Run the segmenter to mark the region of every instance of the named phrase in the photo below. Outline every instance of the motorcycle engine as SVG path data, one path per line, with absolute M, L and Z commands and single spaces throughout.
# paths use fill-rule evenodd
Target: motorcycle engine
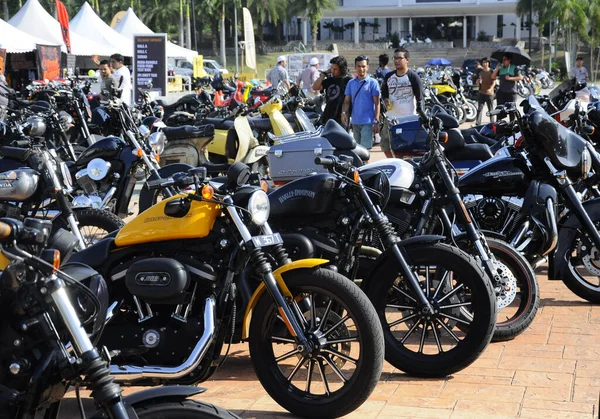
M 211 264 L 186 256 L 174 257 L 135 258 L 130 262 L 118 266 L 109 274 L 112 281 L 120 281 L 127 290 L 129 295 L 121 308 L 121 314 L 107 328 L 101 342 L 112 350 L 112 354 L 118 364 L 126 363 L 140 365 L 178 366 L 186 360 L 196 345 L 204 329 L 203 303 L 206 297 L 212 294 L 217 286 L 217 273 Z
M 515 213 L 519 213 L 523 203 L 523 199 L 514 197 L 503 197 L 499 198 L 493 197 L 484 197 L 480 195 L 475 196 L 471 195 L 464 198 L 464 202 L 465 206 L 470 213 L 476 220 L 479 228 L 494 231 L 501 231 L 504 227 L 510 217 Z

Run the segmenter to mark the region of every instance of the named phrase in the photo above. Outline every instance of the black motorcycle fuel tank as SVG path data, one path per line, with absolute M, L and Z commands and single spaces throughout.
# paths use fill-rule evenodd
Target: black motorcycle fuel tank
M 269 217 L 308 216 L 331 212 L 335 199 L 334 189 L 335 185 L 335 177 L 327 173 L 309 176 L 297 179 L 280 187 L 269 194 L 270 205 L 271 209 Z
M 111 136 L 98 141 L 82 152 L 75 165 L 79 168 L 85 167 L 92 160 L 96 158 L 101 158 L 105 160 L 117 159 L 120 153 L 128 144 L 122 139 L 118 137 Z
M 458 186 L 462 194 L 510 195 L 521 195 L 526 192 L 529 182 L 529 171 L 521 159 L 510 157 L 501 157 L 488 160 L 470 170 L 459 179 Z

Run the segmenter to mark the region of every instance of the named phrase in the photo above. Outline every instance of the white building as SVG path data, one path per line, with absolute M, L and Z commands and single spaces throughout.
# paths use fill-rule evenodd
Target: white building
M 516 12 L 516 0 L 340 0 L 340 5 L 335 11 L 326 11 L 320 23 L 318 40 L 355 41 L 353 42 L 385 40 L 389 34 L 396 32 L 404 39 L 409 34 L 415 39 L 453 39 L 457 47 L 467 47 L 468 41 L 476 39 L 481 30 L 488 36 L 496 38 L 508 38 L 525 39 L 529 38 L 528 17 L 517 18 Z M 311 38 L 310 29 L 307 19 L 297 18 L 284 27 L 284 33 L 290 38 L 302 39 L 307 44 Z M 538 29 L 534 23 L 532 36 L 538 38 Z

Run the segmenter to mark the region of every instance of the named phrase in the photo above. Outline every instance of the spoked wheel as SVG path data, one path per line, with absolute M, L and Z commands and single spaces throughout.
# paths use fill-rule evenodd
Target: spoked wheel
M 498 317 L 492 341 L 504 341 L 513 339 L 521 333 L 531 324 L 534 319 L 540 304 L 539 285 L 533 269 L 524 256 L 506 242 L 493 238 L 486 238 L 488 246 L 495 259 L 494 272 L 495 278 L 492 282 L 495 289 L 498 307 Z M 475 250 L 468 246 L 466 241 L 460 241 L 459 246 L 471 255 Z
M 415 244 L 404 249 L 410 265 L 418 276 L 421 287 L 433 307 L 433 312 L 428 312 L 419 304 L 415 293 L 406 280 L 400 274 L 395 260 L 388 256 L 388 262 L 372 275 L 379 280 L 371 283 L 368 294 L 376 309 L 383 326 L 386 349 L 386 360 L 396 367 L 412 375 L 427 377 L 445 376 L 461 370 L 476 360 L 491 340 L 496 320 L 496 302 L 490 281 L 474 259 L 457 249 L 443 244 Z M 470 312 L 469 316 L 464 315 L 463 308 Z
M 592 303 L 600 303 L 600 251 L 593 242 L 591 238 L 579 230 L 578 233 L 564 257 L 568 261 L 568 265 L 564 272 L 563 281 L 570 290 L 580 297 Z M 594 223 L 597 229 L 600 229 L 600 221 L 596 220 Z M 561 254 L 556 257 L 563 257 Z
M 346 278 L 332 271 L 319 269 L 288 272 L 284 279 L 294 298 L 292 307 L 302 324 L 311 347 L 308 351 L 298 346 L 286 327 L 270 296 L 265 292 L 252 316 L 250 328 L 250 352 L 256 374 L 267 392 L 282 406 L 294 414 L 306 417 L 338 417 L 352 412 L 366 400 L 373 390 L 380 376 L 383 362 L 383 336 L 375 311 L 365 295 L 358 287 Z
M 90 246 L 102 239 L 108 234 L 114 231 L 122 228 L 125 224 L 119 217 L 107 211 L 98 209 L 87 209 L 75 212 L 79 224 L 79 228 L 85 242 L 86 246 Z

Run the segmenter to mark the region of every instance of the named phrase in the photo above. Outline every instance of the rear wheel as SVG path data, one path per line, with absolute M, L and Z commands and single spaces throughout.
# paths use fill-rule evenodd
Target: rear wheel
M 309 355 L 302 355 L 280 316 L 271 296 L 265 292 L 256 306 L 251 318 L 249 347 L 256 374 L 264 388 L 277 403 L 294 414 L 305 417 L 339 417 L 354 411 L 367 399 L 374 389 L 380 377 L 384 356 L 382 331 L 374 309 L 364 293 L 353 283 L 343 276 L 329 270 L 322 269 L 310 270 L 305 269 L 285 273 L 285 281 L 294 298 L 292 308 L 297 315 L 313 348 Z
M 409 374 L 425 377 L 442 377 L 464 369 L 477 359 L 490 342 L 493 334 L 497 315 L 495 297 L 490 281 L 475 260 L 456 248 L 440 243 L 410 245 L 403 250 L 409 264 L 417 274 L 421 287 L 434 309 L 434 313 L 426 313 L 417 301 L 416 294 L 400 273 L 391 251 L 387 259 L 372 275 L 376 280 L 371 283 L 367 292 L 378 314 L 384 330 L 386 360 L 396 367 Z M 470 316 L 464 316 L 462 308 L 469 311 Z

